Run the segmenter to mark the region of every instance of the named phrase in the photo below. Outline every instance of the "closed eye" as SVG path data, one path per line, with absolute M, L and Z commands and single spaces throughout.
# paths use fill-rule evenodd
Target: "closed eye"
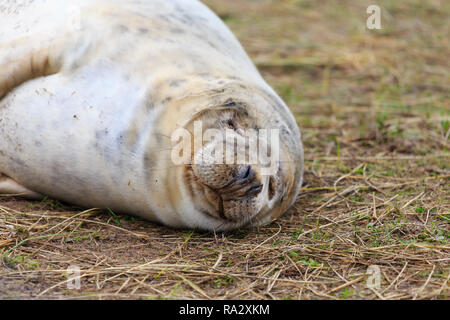
M 227 126 L 231 129 L 235 130 L 237 129 L 235 125 L 235 124 L 232 119 L 230 119 L 226 121 Z

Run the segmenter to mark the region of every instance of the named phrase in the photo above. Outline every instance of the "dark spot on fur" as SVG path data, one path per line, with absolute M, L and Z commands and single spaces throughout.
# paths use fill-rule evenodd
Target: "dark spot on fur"
M 95 136 L 97 140 L 103 140 L 104 137 L 108 135 L 108 133 L 109 133 L 107 129 L 103 130 L 98 130 L 95 132 Z
M 204 79 L 206 79 L 211 78 L 211 74 L 203 72 L 201 73 L 199 73 L 198 76 Z
M 71 64 L 70 69 L 72 71 L 74 71 L 80 67 L 80 66 L 78 62 L 75 62 Z
M 117 139 L 116 139 L 118 144 L 120 145 L 124 144 L 125 140 L 125 138 L 124 138 L 126 134 L 123 131 L 122 133 L 118 135 Z
M 182 29 L 180 28 L 173 28 L 169 30 L 171 31 L 170 32 L 173 34 L 181 34 L 186 32 Z
M 225 91 L 225 89 L 221 88 L 223 89 L 214 89 L 211 91 L 217 94 L 226 92 Z
M 148 104 L 147 102 L 145 106 L 147 111 L 152 111 L 150 110 L 154 109 L 154 105 L 153 102 L 149 102 Z M 152 98 L 153 97 L 149 96 L 148 99 L 151 100 Z
M 158 17 L 167 22 L 169 21 L 169 18 L 166 16 L 161 14 L 157 16 L 160 16 Z
M 117 29 L 120 33 L 125 33 L 129 31 L 129 28 L 123 25 L 119 25 L 118 24 Z
M 179 87 L 179 86 L 187 81 L 184 80 L 174 80 L 170 82 L 170 87 L 175 88 Z
M 194 22 L 190 16 L 186 15 L 180 16 L 181 15 L 169 14 L 168 17 L 179 22 L 180 22 L 185 25 L 189 25 L 190 26 L 194 24 Z
M 27 164 L 26 166 L 25 162 L 18 158 L 9 157 L 12 162 L 16 164 L 20 167 L 27 167 Z
M 210 41 L 206 42 L 208 43 L 208 45 L 214 49 L 217 49 L 216 45 Z
M 161 145 L 163 141 L 162 141 L 164 137 L 163 135 L 157 133 L 156 135 L 155 133 L 156 142 L 157 140 L 158 145 Z
M 227 79 L 232 80 L 240 80 L 242 79 L 236 76 L 228 76 Z
M 139 28 L 138 31 L 140 34 L 147 34 L 149 30 L 146 28 Z
M 144 157 L 143 165 L 144 167 L 144 171 L 148 182 L 150 180 L 153 174 L 153 172 L 155 169 L 155 164 L 156 166 L 155 159 L 152 158 L 151 155 L 146 154 Z
M 172 99 L 172 97 L 167 97 L 163 99 L 162 102 L 164 104 L 165 104 L 171 101 Z

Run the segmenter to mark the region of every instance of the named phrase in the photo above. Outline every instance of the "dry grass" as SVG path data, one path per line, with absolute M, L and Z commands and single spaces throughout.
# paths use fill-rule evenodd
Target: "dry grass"
M 10 197 L 0 197 L 0 298 L 91 298 L 285 299 L 448 299 L 450 270 L 450 218 L 449 65 L 450 47 L 448 38 L 450 9 L 448 1 L 375 1 L 383 7 L 383 31 L 370 31 L 365 28 L 366 7 L 374 2 L 290 0 L 238 1 L 207 0 L 208 4 L 222 16 L 240 39 L 267 79 L 284 98 L 293 111 L 303 132 L 306 155 L 306 181 L 295 207 L 276 223 L 256 230 L 245 230 L 223 234 L 210 234 L 194 231 L 175 231 L 143 221 L 98 210 L 83 211 L 54 201 L 28 202 Z M 67 268 L 70 264 L 81 267 L 81 290 L 67 290 Z M 381 286 L 371 290 L 367 285 L 368 267 L 376 264 L 381 270 Z

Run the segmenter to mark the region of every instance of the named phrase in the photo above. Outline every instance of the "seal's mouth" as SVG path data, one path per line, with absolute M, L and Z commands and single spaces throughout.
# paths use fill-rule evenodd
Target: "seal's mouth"
M 263 184 L 254 171 L 251 166 L 238 166 L 231 168 L 225 165 L 218 165 L 211 169 L 209 174 L 204 175 L 206 169 L 202 166 L 194 166 L 193 171 L 196 177 L 197 182 L 205 189 L 206 198 L 214 209 L 213 215 L 227 221 L 234 222 L 239 222 L 243 219 L 252 217 L 258 214 L 261 208 L 261 204 L 262 200 L 260 196 L 263 189 Z M 232 179 L 225 184 L 221 183 L 224 171 Z
M 272 215 L 275 204 L 283 195 L 286 189 L 282 183 L 281 164 L 273 174 L 266 175 L 261 164 L 228 164 L 220 163 L 217 158 L 209 156 L 203 161 L 194 162 L 188 169 L 188 180 L 197 210 L 226 224 L 244 226 L 255 226 L 269 221 Z M 211 145 L 205 145 L 196 155 L 210 154 Z

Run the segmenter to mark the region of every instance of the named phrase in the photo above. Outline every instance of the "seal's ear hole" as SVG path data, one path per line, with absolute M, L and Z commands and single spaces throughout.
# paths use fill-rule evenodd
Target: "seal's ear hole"
M 269 181 L 268 196 L 269 201 L 271 201 L 275 195 L 276 191 L 276 182 L 274 177 L 270 177 Z

